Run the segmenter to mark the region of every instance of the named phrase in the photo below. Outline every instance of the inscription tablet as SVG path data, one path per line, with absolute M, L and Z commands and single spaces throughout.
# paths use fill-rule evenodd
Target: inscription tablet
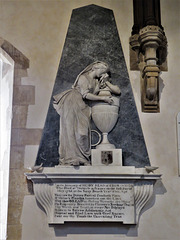
M 54 185 L 54 203 L 53 223 L 63 223 L 66 221 L 95 221 L 93 222 L 102 221 L 124 222 L 126 223 L 134 221 L 134 184 L 127 184 L 115 183 L 111 184 L 107 183 L 59 183 Z

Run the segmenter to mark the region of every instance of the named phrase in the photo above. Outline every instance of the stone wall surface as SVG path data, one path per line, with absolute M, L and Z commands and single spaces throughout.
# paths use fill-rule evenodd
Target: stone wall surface
M 20 220 L 22 212 L 23 202 L 24 196 L 29 194 L 29 192 L 32 183 L 28 183 L 24 175 L 25 171 L 24 166 L 25 146 L 30 144 L 34 145 L 39 144 L 40 139 L 42 132 L 40 129 L 27 129 L 26 125 L 28 113 L 28 106 L 35 103 L 35 87 L 30 85 L 23 85 L 21 79 L 28 76 L 27 69 L 29 66 L 29 60 L 18 50 L 11 44 L 7 41 L 1 38 L 1 48 L 10 56 L 11 56 L 15 63 L 14 69 L 13 90 L 12 122 L 11 129 L 11 148 L 10 155 L 9 188 L 8 211 L 8 222 L 7 233 L 8 239 L 16 240 L 21 239 L 22 231 L 22 226 Z
M 17 74 L 15 81 L 17 92 L 21 93 L 21 88 L 30 85 L 29 91 L 30 95 L 18 103 L 23 95 L 15 96 L 17 103 L 14 107 L 13 131 L 16 136 L 12 140 L 11 155 L 9 205 L 8 232 L 8 239 L 19 240 L 42 240 L 68 239 L 79 240 L 83 239 L 92 240 L 105 240 L 126 239 L 149 240 L 153 239 L 160 240 L 179 240 L 180 230 L 180 220 L 179 216 L 180 206 L 179 194 L 180 188 L 178 173 L 177 143 L 176 128 L 176 115 L 180 111 L 179 92 L 180 87 L 179 74 L 180 57 L 179 46 L 180 33 L 179 29 L 180 23 L 179 15 L 180 7 L 180 0 L 161 0 L 162 21 L 168 41 L 168 72 L 163 72 L 161 76 L 160 91 L 160 104 L 161 112 L 156 114 L 146 114 L 141 112 L 139 73 L 129 70 L 129 50 L 128 39 L 130 35 L 132 24 L 132 0 L 122 0 L 102 0 L 36 1 L 15 1 L 0 1 L 0 8 L 1 19 L 0 24 L 0 35 L 14 46 L 30 60 L 30 66 L 28 70 L 28 78 L 24 75 L 28 66 L 21 67 L 22 61 L 15 66 Z M 46 216 L 44 212 L 37 204 L 33 195 L 29 194 L 23 173 L 27 171 L 24 167 L 24 159 L 32 163 L 31 156 L 37 152 L 35 145 L 39 143 L 41 133 L 45 120 L 64 42 L 72 10 L 93 3 L 111 9 L 113 9 L 131 82 L 136 104 L 140 119 L 151 164 L 160 167 L 160 171 L 163 175 L 162 182 L 156 183 L 156 200 L 151 202 L 144 210 L 144 214 L 141 216 L 139 225 L 125 227 L 121 224 L 95 223 L 88 224 L 84 223 L 69 223 L 54 228 L 47 225 Z M 25 133 L 23 138 L 21 132 Z M 35 100 L 32 99 L 35 93 Z M 22 75 L 18 76 L 21 71 Z

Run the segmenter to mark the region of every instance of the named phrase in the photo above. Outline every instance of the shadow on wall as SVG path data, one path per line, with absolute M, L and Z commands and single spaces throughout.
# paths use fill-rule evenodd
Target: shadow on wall
M 124 225 L 121 223 L 112 223 L 106 222 L 94 223 L 96 222 L 91 223 L 87 223 L 81 222 L 83 223 L 66 223 L 62 225 L 56 226 L 52 226 L 50 227 L 54 227 L 55 235 L 56 237 L 60 237 L 65 236 L 72 234 L 104 234 L 102 235 L 109 234 L 113 235 L 111 234 L 117 235 L 122 234 L 120 235 L 135 236 L 133 237 L 138 236 L 137 225 Z
M 161 100 L 161 97 L 163 90 L 165 86 L 164 81 L 160 76 L 159 78 L 159 97 Z
M 139 224 L 135 225 L 125 225 L 121 223 L 100 222 L 84 223 L 86 222 L 77 223 L 71 222 L 67 222 L 62 225 L 54 226 L 56 225 L 50 225 L 51 228 L 54 228 L 55 236 L 57 237 L 61 237 L 66 236 L 72 234 L 109 234 L 120 235 L 125 235 L 131 237 L 137 237 L 138 235 L 138 230 Z M 158 195 L 162 195 L 166 193 L 167 191 L 163 184 L 161 180 L 158 180 L 155 184 L 154 189 L 154 193 L 149 202 L 143 209 L 140 214 L 139 221 L 141 221 L 141 218 L 140 220 L 142 214 L 153 206 L 155 202 L 156 194 Z
M 139 222 L 141 217 L 141 216 L 144 212 L 153 207 L 156 200 L 156 195 L 164 195 L 167 191 L 161 180 L 157 180 L 154 186 L 154 191 L 152 196 L 148 202 L 145 206 L 140 213 L 139 218 Z M 137 226 L 138 228 L 139 223 Z

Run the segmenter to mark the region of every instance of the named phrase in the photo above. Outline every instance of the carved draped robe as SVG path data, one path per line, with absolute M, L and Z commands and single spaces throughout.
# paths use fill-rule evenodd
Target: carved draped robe
M 60 116 L 59 146 L 60 164 L 65 165 L 81 165 L 79 164 L 89 165 L 90 163 L 91 146 L 90 127 L 91 110 L 86 101 L 86 97 L 88 93 L 97 94 L 99 90 L 99 83 L 97 79 L 93 79 L 89 77 L 87 73 L 83 73 L 79 78 L 75 86 L 71 89 L 63 92 L 54 96 L 54 100 L 55 100 L 53 105 L 57 112 Z

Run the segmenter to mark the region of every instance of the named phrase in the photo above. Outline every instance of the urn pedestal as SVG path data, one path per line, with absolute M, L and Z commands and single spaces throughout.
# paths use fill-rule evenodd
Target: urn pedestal
M 119 97 L 116 97 L 112 96 L 113 102 L 114 103 L 110 104 L 102 102 L 95 102 L 92 106 L 92 118 L 96 126 L 102 133 L 103 139 L 102 137 L 102 141 L 98 146 L 97 144 L 96 149 L 92 149 L 91 152 L 91 159 L 92 165 L 111 165 L 122 166 L 122 150 L 120 149 L 116 149 L 115 145 L 110 143 L 108 139 L 108 134 L 114 127 L 116 123 L 118 118 L 119 106 Z

